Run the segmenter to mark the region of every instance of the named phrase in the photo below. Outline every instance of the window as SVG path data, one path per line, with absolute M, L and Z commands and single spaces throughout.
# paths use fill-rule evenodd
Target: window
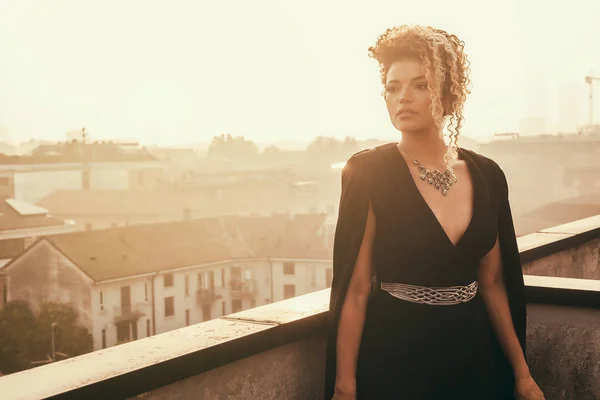
M 148 318 L 146 321 L 146 336 L 149 337 L 151 336 L 151 326 L 150 321 Z
M 185 275 L 185 295 L 186 297 L 189 296 L 190 293 L 189 288 L 189 275 Z
M 285 262 L 283 263 L 284 275 L 294 275 L 295 273 L 295 263 L 291 262 Z
M 163 278 L 164 280 L 164 287 L 172 287 L 173 285 L 173 274 L 171 273 L 167 273 L 169 274 L 165 274 Z
M 148 283 L 145 283 L 145 289 L 144 287 L 145 293 L 145 300 L 147 303 L 148 299 Z
M 99 294 L 100 300 L 100 310 L 103 311 L 104 311 L 103 294 L 103 293 L 101 290 Z
M 232 313 L 236 313 L 242 311 L 242 300 L 240 299 L 233 299 L 232 302 Z
M 123 321 L 125 322 L 120 322 L 116 324 L 117 332 L 117 343 L 122 343 L 137 340 L 137 323 L 134 321 Z
M 328 288 L 330 288 L 332 284 L 333 275 L 333 271 L 332 268 L 327 268 L 326 271 L 326 284 Z
M 221 272 L 221 287 L 225 287 L 225 269 L 222 269 Z
M 295 291 L 295 285 L 291 284 L 285 284 L 284 287 L 284 299 L 287 299 L 292 298 L 296 296 Z
M 185 312 L 186 326 L 189 326 L 190 324 L 190 310 L 188 309 L 187 308 Z
M 106 330 L 104 329 L 102 329 L 102 349 L 105 349 L 106 347 Z
M 224 301 L 222 301 L 222 316 L 226 315 L 226 302 Z
M 164 299 L 165 313 L 165 317 L 169 317 L 174 315 L 174 298 L 172 295 L 171 297 L 167 297 Z
M 203 321 L 207 321 L 211 319 L 211 309 L 210 305 L 204 305 L 202 308 L 203 317 Z

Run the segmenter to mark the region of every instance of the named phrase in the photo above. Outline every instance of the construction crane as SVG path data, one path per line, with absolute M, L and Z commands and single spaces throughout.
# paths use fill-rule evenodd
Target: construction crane
M 596 77 L 589 75 L 584 78 L 586 82 L 589 86 L 589 129 L 593 132 L 595 128 L 594 123 L 594 114 L 593 93 L 593 81 L 598 80 L 596 81 L 600 81 L 600 77 Z

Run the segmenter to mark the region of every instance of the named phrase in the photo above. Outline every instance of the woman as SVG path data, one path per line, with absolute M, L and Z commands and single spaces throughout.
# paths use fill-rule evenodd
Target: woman
M 494 161 L 456 145 L 463 118 L 462 112 L 469 85 L 469 66 L 462 42 L 455 36 L 431 27 L 403 26 L 387 30 L 369 50 L 370 56 L 379 62 L 387 109 L 392 123 L 401 132 L 402 140 L 359 152 L 350 158 L 342 173 L 342 192 L 334 245 L 334 274 L 331 291 L 325 398 L 344 399 L 544 399 L 543 394 L 530 375 L 525 356 L 525 329 L 526 319 L 523 277 L 508 198 L 508 188 L 504 173 Z M 447 146 L 442 132 L 445 125 L 450 133 Z

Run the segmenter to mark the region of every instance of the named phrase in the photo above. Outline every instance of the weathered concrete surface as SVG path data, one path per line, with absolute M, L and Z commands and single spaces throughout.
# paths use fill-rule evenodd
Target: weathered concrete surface
M 324 368 L 325 340 L 324 336 L 317 335 L 291 344 L 279 347 L 274 349 L 181 381 L 135 397 L 136 400 L 184 400 L 188 399 L 201 400 L 231 400 L 242 399 L 283 400 L 288 399 L 317 400 L 322 399 Z
M 547 400 L 595 400 L 600 399 L 600 310 L 542 305 L 528 305 L 527 355 L 532 375 L 544 392 Z
M 0 400 L 31 400 L 45 398 L 68 392 L 79 387 L 133 371 L 206 348 L 273 328 L 273 325 L 229 321 L 217 319 L 206 322 L 98 351 L 5 376 L 0 379 Z M 31 384 L 33 382 L 41 384 Z
M 325 340 L 322 334 L 259 354 L 136 397 L 140 400 L 181 400 L 185 399 L 214 400 L 230 399 L 235 400 L 258 399 L 321 400 L 323 387 Z M 543 390 L 547 400 L 596 400 L 600 398 L 600 310 L 575 308 L 533 304 L 528 306 L 528 360 L 533 377 Z
M 532 275 L 562 277 L 600 280 L 600 239 L 595 239 L 586 243 L 533 261 L 523 266 L 524 274 Z

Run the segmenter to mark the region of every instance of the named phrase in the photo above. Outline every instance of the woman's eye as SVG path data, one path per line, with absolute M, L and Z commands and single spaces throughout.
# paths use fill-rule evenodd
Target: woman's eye
M 396 87 L 387 87 L 386 90 L 387 92 L 392 93 L 398 90 Z
M 418 84 L 417 87 L 417 89 L 427 89 L 427 84 Z

